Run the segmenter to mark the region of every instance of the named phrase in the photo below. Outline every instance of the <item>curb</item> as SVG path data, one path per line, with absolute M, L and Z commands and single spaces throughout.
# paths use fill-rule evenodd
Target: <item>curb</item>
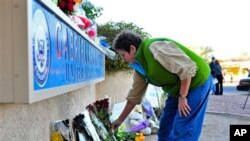
M 231 113 L 224 112 L 214 111 L 208 111 L 205 113 L 215 114 L 226 115 L 239 116 L 243 117 L 250 118 L 250 116 L 241 114 Z

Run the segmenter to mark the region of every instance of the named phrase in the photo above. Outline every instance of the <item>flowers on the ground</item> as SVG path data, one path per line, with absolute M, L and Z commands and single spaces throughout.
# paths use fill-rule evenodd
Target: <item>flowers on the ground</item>
M 144 133 L 137 133 L 135 139 L 135 141 L 144 141 L 145 137 L 143 134 Z
M 89 112 L 94 114 L 99 120 L 100 118 L 100 122 L 102 122 L 102 124 L 103 124 L 105 128 L 108 133 L 107 138 L 106 140 L 109 141 L 115 141 L 117 140 L 114 135 L 111 128 L 110 116 L 111 114 L 109 110 L 109 100 L 108 98 L 104 98 L 106 99 L 99 100 L 93 103 L 94 104 L 90 104 L 85 108 L 90 111 Z M 104 130 L 100 132 L 105 132 Z M 98 123 L 99 122 L 95 123 L 98 124 Z M 100 130 L 102 130 L 101 128 Z
M 115 137 L 116 137 L 118 141 L 126 141 L 124 140 L 129 141 L 134 141 L 136 136 L 136 132 L 132 133 L 134 132 L 127 132 L 126 130 L 126 126 L 127 125 L 123 124 L 115 131 Z
M 63 138 L 59 131 L 55 131 L 53 132 L 52 133 L 50 139 L 50 141 L 63 141 Z
M 102 121 L 103 121 L 104 126 L 109 130 L 111 130 L 111 123 L 109 117 L 110 119 L 109 103 L 108 98 L 107 98 L 100 100 L 93 103 L 94 104 L 89 104 L 86 108 L 91 112 L 92 112 Z
M 106 141 L 108 138 L 109 134 L 103 123 L 101 122 L 99 118 L 96 117 L 94 113 L 90 113 L 91 122 L 92 122 L 96 129 L 98 134 L 99 135 L 101 139 Z

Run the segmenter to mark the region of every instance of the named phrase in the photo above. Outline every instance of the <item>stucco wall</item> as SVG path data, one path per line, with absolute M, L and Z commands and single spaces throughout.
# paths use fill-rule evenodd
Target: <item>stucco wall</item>
M 54 121 L 67 118 L 72 119 L 78 114 L 83 111 L 88 104 L 95 101 L 95 85 L 91 85 L 83 88 L 79 90 L 66 94 L 55 97 L 45 100 L 31 104 L 0 104 L 0 141 L 49 141 L 50 133 L 50 122 Z
M 0 141 L 49 141 L 50 133 L 50 122 L 54 121 L 67 118 L 72 119 L 78 114 L 84 110 L 87 105 L 93 102 L 98 99 L 101 99 L 107 96 L 112 98 L 111 99 L 112 104 L 119 102 L 124 101 L 128 91 L 131 87 L 132 81 L 132 73 L 126 72 L 120 72 L 113 74 L 106 74 L 105 80 L 94 85 L 87 86 L 79 90 L 66 94 L 58 96 L 31 104 L 0 104 Z
M 97 99 L 101 99 L 107 96 L 111 98 L 111 104 L 112 104 L 124 101 L 126 97 L 128 92 L 132 86 L 133 76 L 132 72 L 125 71 L 121 71 L 119 72 L 108 74 L 106 74 L 105 79 L 105 80 L 101 82 L 96 85 L 96 97 Z

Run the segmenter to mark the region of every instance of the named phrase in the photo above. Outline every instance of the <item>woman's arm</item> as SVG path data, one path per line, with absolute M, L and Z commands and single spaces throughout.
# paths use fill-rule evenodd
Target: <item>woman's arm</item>
M 190 106 L 189 108 L 187 97 L 190 86 L 191 81 L 191 77 L 192 76 L 188 77 L 185 79 L 181 80 L 181 84 L 179 97 L 178 108 L 179 114 L 182 115 L 186 116 L 189 115 L 189 114 L 191 110 Z
M 117 129 L 126 118 L 133 109 L 134 108 L 136 104 L 130 103 L 132 102 L 127 101 L 127 102 L 122 112 L 118 118 L 118 119 L 115 120 L 112 124 L 112 128 L 113 130 Z
M 134 108 L 136 104 L 140 104 L 144 96 L 148 85 L 142 77 L 137 74 L 137 72 L 134 72 L 132 89 L 129 92 L 127 98 L 126 96 L 127 102 L 125 106 L 125 107 L 120 115 L 117 120 L 115 120 L 112 124 L 112 128 L 114 129 L 118 128 L 121 124 L 126 118 L 133 109 Z

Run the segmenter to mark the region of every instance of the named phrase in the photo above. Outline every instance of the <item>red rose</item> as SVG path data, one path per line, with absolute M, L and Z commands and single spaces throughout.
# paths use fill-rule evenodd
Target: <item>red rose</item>
M 73 12 L 74 8 L 72 3 L 68 3 L 67 5 L 67 9 L 72 12 Z
M 68 0 L 68 3 L 74 3 L 74 0 Z
M 62 8 L 62 10 L 66 8 L 66 2 L 65 1 L 61 1 L 58 5 L 61 10 Z

